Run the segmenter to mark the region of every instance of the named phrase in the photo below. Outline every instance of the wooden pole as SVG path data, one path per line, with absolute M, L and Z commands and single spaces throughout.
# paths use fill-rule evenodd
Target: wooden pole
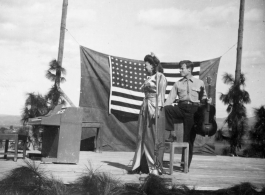
M 60 66 L 62 66 L 63 55 L 64 45 L 65 32 L 66 24 L 67 9 L 68 5 L 68 0 L 63 0 L 63 4 L 62 13 L 61 21 L 60 36 L 59 45 L 58 58 L 57 60 Z M 57 71 L 56 74 L 57 77 L 60 77 L 61 76 L 61 72 L 59 71 Z M 60 79 L 57 84 L 57 86 L 60 86 Z
M 236 66 L 235 75 L 235 83 L 238 83 L 240 79 L 241 71 L 241 66 L 242 52 L 243 38 L 243 34 L 244 18 L 245 0 L 241 0 L 240 3 L 239 23 L 238 35 L 237 52 Z

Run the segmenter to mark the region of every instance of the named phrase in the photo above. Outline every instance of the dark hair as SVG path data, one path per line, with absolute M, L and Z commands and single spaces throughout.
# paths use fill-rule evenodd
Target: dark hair
M 188 60 L 182 60 L 184 61 L 180 61 L 179 64 L 180 69 L 182 65 L 185 64 L 186 64 L 186 68 L 189 69 L 190 68 L 192 73 L 194 66 L 193 62 L 192 62 Z
M 156 73 L 156 66 L 158 70 L 158 72 L 159 72 L 163 73 L 163 68 L 159 60 L 156 56 L 146 55 L 144 59 L 145 62 L 149 62 L 151 66 L 152 64 L 153 68 L 153 72 L 152 72 L 153 74 Z

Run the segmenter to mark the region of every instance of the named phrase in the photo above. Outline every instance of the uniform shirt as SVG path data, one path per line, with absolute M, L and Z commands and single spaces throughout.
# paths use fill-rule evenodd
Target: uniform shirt
M 171 105 L 178 96 L 178 102 L 185 101 L 190 101 L 196 103 L 200 103 L 201 100 L 207 98 L 207 95 L 205 90 L 205 86 L 203 81 L 192 76 L 189 79 L 183 78 L 176 82 L 173 86 L 167 98 L 165 105 Z M 187 85 L 187 81 L 188 83 L 188 88 Z

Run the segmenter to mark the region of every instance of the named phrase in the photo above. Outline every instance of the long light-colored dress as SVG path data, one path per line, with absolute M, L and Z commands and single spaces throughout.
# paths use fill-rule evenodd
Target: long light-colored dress
M 158 72 L 157 75 L 158 79 L 156 79 L 156 74 L 153 75 L 145 81 L 143 88 L 145 95 L 141 108 L 138 121 L 137 142 L 137 148 L 133 160 L 132 171 L 137 170 L 143 173 L 152 173 L 153 170 L 159 170 L 159 169 L 163 171 L 162 166 L 162 162 L 164 150 L 164 116 L 163 118 L 164 113 L 163 110 L 165 97 L 165 93 L 167 84 L 166 77 L 162 73 Z M 156 148 L 155 145 L 155 118 L 156 96 L 156 81 L 158 81 L 158 101 L 159 113 L 157 133 L 158 137 L 158 143 Z

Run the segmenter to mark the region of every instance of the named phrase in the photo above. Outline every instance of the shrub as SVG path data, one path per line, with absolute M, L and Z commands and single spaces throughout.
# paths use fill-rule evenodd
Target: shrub
M 65 195 L 69 194 L 65 185 L 60 181 L 53 178 L 51 179 L 48 178 L 45 173 L 40 170 L 39 169 L 33 161 L 33 163 L 29 161 L 25 161 L 27 165 L 19 167 L 12 170 L 0 181 L 0 190 L 1 194 L 10 195 L 18 194 L 21 195 Z

